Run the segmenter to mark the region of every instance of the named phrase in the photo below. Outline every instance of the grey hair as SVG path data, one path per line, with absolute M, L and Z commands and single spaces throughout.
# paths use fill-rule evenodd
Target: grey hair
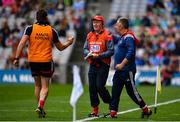
M 119 18 L 118 18 L 117 22 L 122 24 L 125 29 L 128 29 L 129 27 L 129 19 L 125 17 L 121 17 Z

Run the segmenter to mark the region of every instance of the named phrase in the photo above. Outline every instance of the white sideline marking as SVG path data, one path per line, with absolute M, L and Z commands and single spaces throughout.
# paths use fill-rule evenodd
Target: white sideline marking
M 101 118 L 104 116 L 102 115 L 98 117 L 90 117 L 78 120 L 75 122 L 82 122 L 96 119 Z M 180 102 L 180 98 L 178 99 L 173 100 L 160 103 L 157 104 L 157 106 L 165 105 L 177 102 Z M 135 109 L 131 109 L 124 111 L 116 113 L 119 115 L 131 112 L 139 110 L 141 108 L 133 108 Z M 151 105 L 147 107 L 151 107 L 150 108 L 155 106 L 156 105 Z

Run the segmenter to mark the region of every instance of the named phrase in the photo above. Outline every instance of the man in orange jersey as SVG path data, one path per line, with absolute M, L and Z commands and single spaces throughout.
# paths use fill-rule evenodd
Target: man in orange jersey
M 25 30 L 17 49 L 15 58 L 14 63 L 17 66 L 19 62 L 20 55 L 24 47 L 26 42 L 28 41 L 28 60 L 30 67 L 33 78 L 34 76 L 35 84 L 35 96 L 38 103 L 38 107 L 36 110 L 40 118 L 45 117 L 44 105 L 48 94 L 48 90 L 49 82 L 52 76 L 54 71 L 54 67 L 52 59 L 52 44 L 54 43 L 57 49 L 61 51 L 65 49 L 72 44 L 74 39 L 73 37 L 69 37 L 65 43 L 63 44 L 59 41 L 58 36 L 58 34 L 55 29 L 54 29 L 49 25 L 47 17 L 47 12 L 44 10 L 41 10 L 37 11 L 36 16 L 37 21 L 35 24 L 28 26 Z
M 85 59 L 87 59 L 89 64 L 90 64 L 89 72 L 88 73 L 89 84 L 90 102 L 91 100 L 92 111 L 89 115 L 89 117 L 97 117 L 98 115 L 98 107 L 100 103 L 100 101 L 98 95 L 102 98 L 103 102 L 109 104 L 111 98 L 109 93 L 105 86 L 109 71 L 110 63 L 114 48 L 113 47 L 113 43 L 112 38 L 110 34 L 107 30 L 104 29 L 104 20 L 103 16 L 95 16 L 92 18 L 93 30 L 94 31 L 89 32 L 87 36 L 87 38 L 84 45 L 84 55 Z

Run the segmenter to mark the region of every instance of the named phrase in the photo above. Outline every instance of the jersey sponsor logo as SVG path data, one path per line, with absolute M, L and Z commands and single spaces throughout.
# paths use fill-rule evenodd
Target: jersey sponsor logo
M 102 41 L 97 41 L 99 42 L 93 41 L 89 43 L 91 44 L 89 45 L 102 45 Z
M 90 45 L 90 51 L 95 52 L 99 52 L 100 50 L 100 45 Z
M 48 33 L 36 33 L 35 38 L 37 40 L 49 40 L 49 36 Z

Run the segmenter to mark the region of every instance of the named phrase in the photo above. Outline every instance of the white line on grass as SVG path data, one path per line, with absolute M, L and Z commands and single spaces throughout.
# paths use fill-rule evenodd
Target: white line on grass
M 178 99 L 173 100 L 160 103 L 157 104 L 157 106 L 165 105 L 170 104 L 177 102 L 180 102 L 180 98 Z M 78 122 L 82 122 L 96 119 L 101 118 L 104 116 L 102 115 L 98 117 L 90 117 L 78 120 L 76 121 Z M 139 110 L 141 108 L 133 108 L 135 109 L 131 109 L 124 111 L 116 113 L 119 115 L 131 112 Z M 151 105 L 149 106 L 150 108 L 155 106 L 156 105 Z

